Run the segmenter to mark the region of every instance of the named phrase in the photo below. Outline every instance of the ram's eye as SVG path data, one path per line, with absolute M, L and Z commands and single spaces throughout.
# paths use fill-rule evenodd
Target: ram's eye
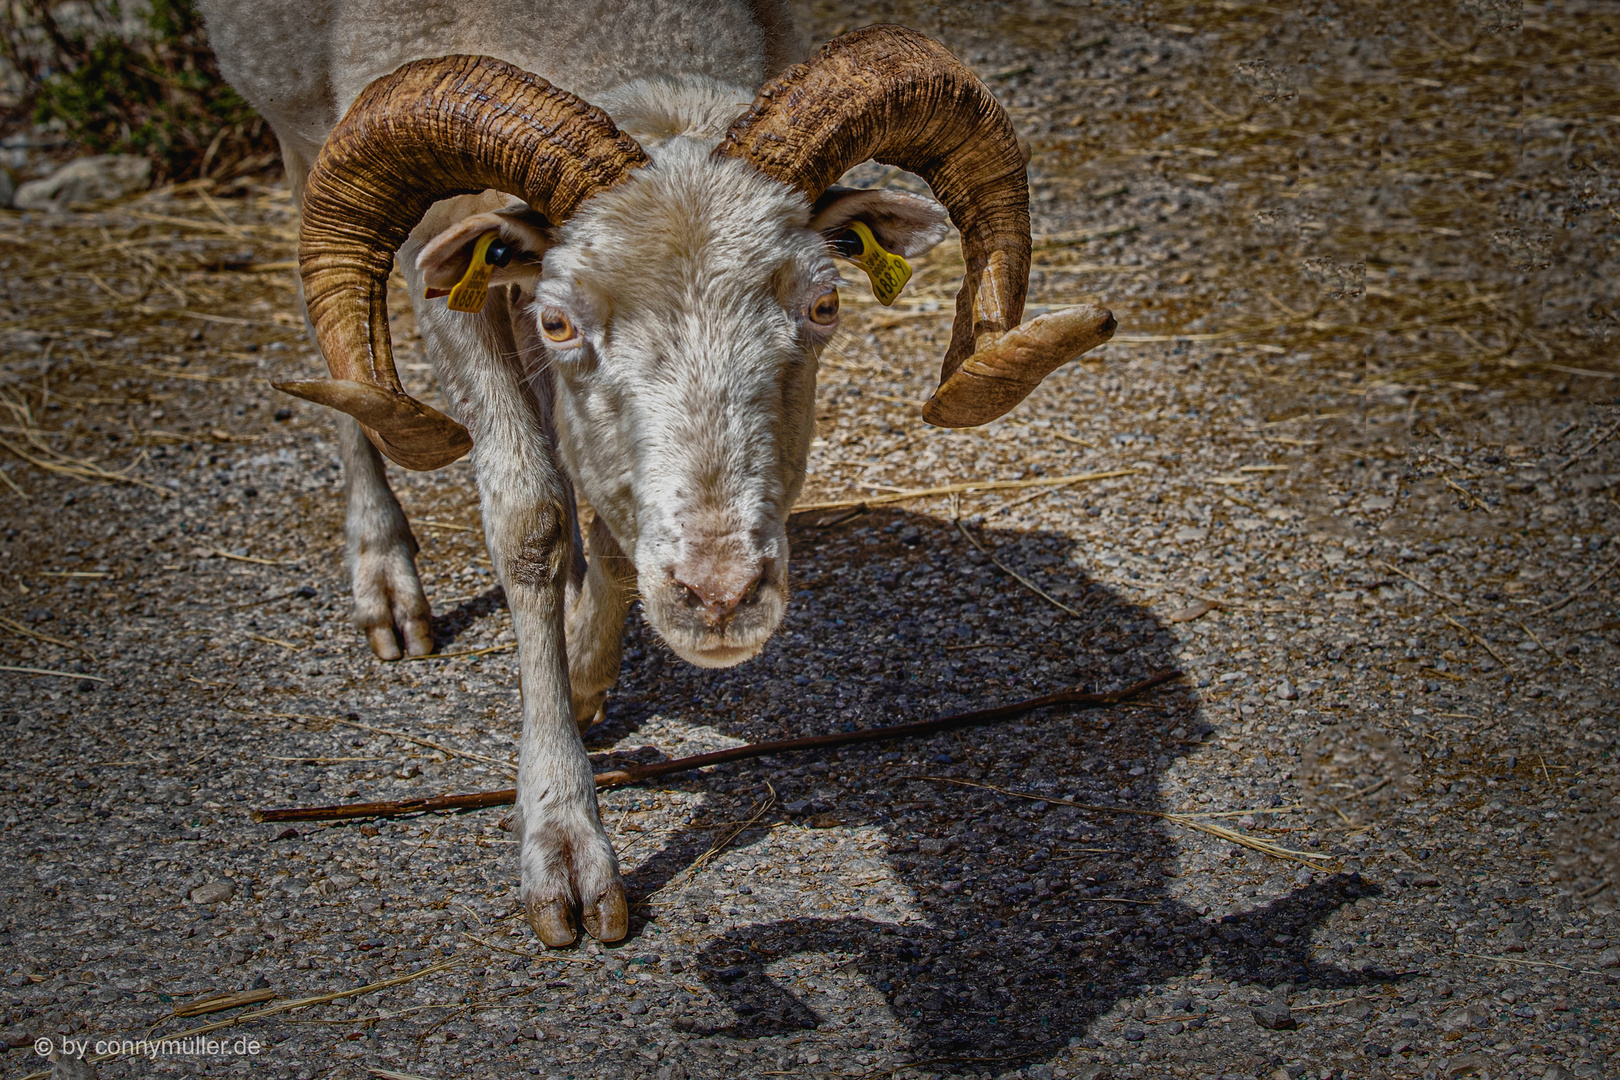
M 562 345 L 577 343 L 579 335 L 573 323 L 563 311 L 555 307 L 546 307 L 540 312 L 539 323 L 544 336 L 553 343 Z
M 830 326 L 836 323 L 839 311 L 839 295 L 836 289 L 831 289 L 816 297 L 808 306 L 807 313 L 811 321 L 821 326 Z

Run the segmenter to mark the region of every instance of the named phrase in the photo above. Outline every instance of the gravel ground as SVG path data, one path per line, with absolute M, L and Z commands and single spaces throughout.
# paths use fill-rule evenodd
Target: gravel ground
M 1170 666 L 1187 678 L 1136 703 L 917 741 L 743 763 L 602 796 L 635 906 L 626 943 L 544 953 L 515 912 L 515 846 L 496 811 L 327 827 L 254 825 L 248 809 L 506 787 L 519 720 L 509 620 L 481 545 L 470 466 L 394 477 L 419 536 L 441 659 L 382 665 L 346 623 L 337 460 L 327 417 L 265 385 L 317 364 L 292 313 L 293 207 L 276 186 L 191 187 L 61 216 L 0 215 L 3 542 L 0 546 L 0 1033 L 8 1078 L 43 1067 L 34 1040 L 134 1038 L 220 1023 L 218 1054 L 188 1044 L 98 1064 L 99 1076 L 239 1075 L 353 1080 L 374 1075 L 700 1078 L 742 1076 L 1613 1077 L 1620 989 L 1620 776 L 1615 772 L 1620 401 L 1615 394 L 1620 19 L 1611 4 L 1463 5 L 1053 4 L 804 9 L 810 38 L 889 17 L 943 38 L 993 82 L 1031 142 L 1037 241 L 1034 305 L 1103 299 L 1120 317 L 1117 341 L 1060 371 L 1012 416 L 978 431 L 936 432 L 916 419 L 946 334 L 958 263 L 946 244 L 892 310 L 846 289 L 850 330 L 826 359 L 808 502 L 874 499 L 865 510 L 813 509 L 794 519 L 794 611 L 761 658 L 723 673 L 682 667 L 633 616 L 622 675 L 592 752 L 645 759 L 933 715 L 1072 686 L 1113 687 Z M 879 503 L 882 495 L 974 480 L 1046 480 L 1102 472 L 1113 478 Z M 1175 821 L 1123 810 L 1186 813 L 1299 851 L 1272 859 Z M 196 1017 L 170 1016 L 206 996 L 259 989 L 274 998 Z M 408 381 L 427 379 L 407 310 L 394 331 Z M 255 1009 L 341 994 L 255 1020 Z

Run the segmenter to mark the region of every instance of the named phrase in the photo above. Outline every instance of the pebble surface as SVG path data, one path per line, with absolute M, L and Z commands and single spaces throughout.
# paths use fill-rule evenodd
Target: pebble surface
M 265 385 L 314 370 L 284 270 L 297 223 L 284 190 L 242 184 L 207 205 L 181 191 L 76 214 L 0 216 L 0 381 L 7 440 L 68 476 L 6 454 L 0 502 L 0 1076 L 52 1068 L 38 1053 L 232 1022 L 167 1055 L 99 1061 L 99 1077 L 249 1075 L 291 1080 L 532 1075 L 549 1078 L 872 1077 L 1614 1077 L 1620 1070 L 1620 775 L 1616 774 L 1620 440 L 1613 365 L 1616 93 L 1598 74 L 1620 22 L 1601 4 L 1332 8 L 945 5 L 876 11 L 817 2 L 799 12 L 811 38 L 890 17 L 942 38 L 989 80 L 1031 142 L 1036 254 L 1030 309 L 1101 299 L 1120 317 L 1117 341 L 1060 370 L 1009 418 L 975 431 L 933 431 L 917 419 L 946 339 L 957 270 L 950 242 L 926 259 L 894 309 L 845 288 L 846 332 L 824 359 L 807 501 L 831 502 L 970 481 L 1120 476 L 800 514 L 792 526 L 794 597 L 788 622 L 759 659 L 725 672 L 681 666 L 632 615 L 622 676 L 588 745 L 603 765 L 924 718 L 1071 687 L 1113 688 L 1173 666 L 1184 680 L 1119 708 L 1045 713 L 923 740 L 745 762 L 601 795 L 632 899 L 632 933 L 622 945 L 544 952 L 515 911 L 516 847 L 499 810 L 335 826 L 253 824 L 250 808 L 382 799 L 507 787 L 519 718 L 510 622 L 482 546 L 470 465 L 392 477 L 419 537 L 442 660 L 382 665 L 347 624 L 337 461 L 327 417 Z M 408 310 L 395 305 L 401 373 L 434 401 Z M 1186 822 L 1231 828 L 1299 853 L 1275 859 Z M 208 997 L 271 995 L 211 1013 Z M 915 182 L 867 165 L 852 180 Z

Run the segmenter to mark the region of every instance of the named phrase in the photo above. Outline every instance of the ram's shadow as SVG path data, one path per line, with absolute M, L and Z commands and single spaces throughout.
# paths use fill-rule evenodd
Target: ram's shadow
M 436 651 L 443 651 L 476 623 L 507 607 L 506 597 L 503 589 L 497 584 L 476 595 L 460 600 L 446 612 L 434 611 L 432 625 Z
M 993 1072 L 1046 1056 L 1086 1030 L 1117 1001 L 1203 967 L 1238 984 L 1356 984 L 1391 976 L 1319 966 L 1310 959 L 1312 930 L 1338 906 L 1377 891 L 1353 875 L 1296 881 L 1294 865 L 1266 891 L 1277 897 L 1221 919 L 1204 917 L 1172 897 L 1176 840 L 1152 819 L 1051 807 L 993 789 L 1039 790 L 1083 803 L 1163 810 L 1161 777 L 1210 731 L 1185 684 L 1101 713 L 1050 710 L 1017 724 L 963 731 L 924 742 L 867 745 L 770 762 L 746 762 L 687 783 L 711 797 L 709 817 L 739 821 L 770 782 L 788 812 L 821 824 L 882 825 L 892 841 L 884 860 L 917 901 L 913 921 L 857 914 L 791 918 L 734 927 L 702 950 L 700 974 L 737 1017 L 713 1029 L 743 1038 L 817 1026 L 818 1013 L 766 971 L 771 964 L 807 951 L 849 955 L 926 1057 L 975 1058 Z M 728 672 L 702 672 L 680 665 L 633 620 L 623 678 L 593 743 L 622 741 L 655 713 L 682 714 L 749 741 L 919 719 L 1072 686 L 1115 687 L 1175 665 L 1172 635 L 1149 612 L 1085 577 L 1067 536 L 987 530 L 975 536 L 1003 562 L 1079 615 L 1064 613 L 1013 580 L 948 522 L 906 513 L 874 513 L 849 521 L 797 522 L 792 535 L 798 589 L 789 623 L 762 657 Z M 685 833 L 628 873 L 632 897 L 644 897 L 673 880 L 709 843 Z M 1233 880 L 1264 874 L 1260 859 L 1237 850 Z M 966 781 L 940 799 L 941 782 L 922 775 Z M 743 847 L 762 833 L 738 836 Z

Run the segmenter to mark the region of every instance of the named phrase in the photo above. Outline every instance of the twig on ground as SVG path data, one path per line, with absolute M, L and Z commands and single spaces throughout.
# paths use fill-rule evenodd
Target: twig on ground
M 791 509 L 794 514 L 808 511 L 843 509 L 861 505 L 872 506 L 945 495 L 1050 486 L 1066 486 L 1074 483 L 1107 479 L 1137 474 L 1142 470 L 1125 469 L 1058 477 L 1048 477 L 1011 481 L 971 481 L 931 488 L 902 491 L 884 495 L 819 503 L 800 504 Z
M 828 528 L 847 522 L 868 512 L 867 504 L 862 502 L 844 512 L 824 517 L 814 523 L 807 523 L 805 527 L 817 529 Z
M 222 550 L 217 549 L 208 553 L 212 556 L 240 562 L 272 566 L 291 566 L 297 564 L 297 560 L 276 560 L 257 557 L 238 555 Z
M 483 530 L 476 527 L 428 519 L 408 519 L 409 525 L 420 526 L 444 530 L 474 533 L 479 533 Z
M 1480 498 L 1455 482 L 1448 477 L 1444 477 L 1445 484 L 1461 494 L 1472 506 L 1483 511 L 1488 515 L 1494 515 L 1494 510 Z
M 555 951 L 549 950 L 543 954 L 538 954 L 495 944 L 463 931 L 462 936 L 467 939 L 492 950 L 518 956 L 538 962 L 544 961 L 551 962 L 561 962 L 581 964 L 589 964 L 590 961 L 573 957 L 558 955 Z
M 988 557 L 997 566 L 1031 591 L 1055 606 L 1076 617 L 1083 617 L 1081 613 L 1059 601 L 1003 563 L 994 552 L 983 547 L 967 530 L 959 518 L 955 518 L 954 523 L 966 540 L 977 550 Z
M 43 669 L 25 666 L 0 665 L 0 671 L 6 671 L 46 676 L 54 676 L 75 679 L 86 679 L 98 682 L 109 682 L 107 678 L 87 674 L 47 669 Z
M 0 617 L 0 626 L 22 635 L 74 650 L 86 656 L 92 656 L 91 651 L 71 642 L 40 633 L 8 618 Z
M 984 512 L 984 517 L 988 519 L 990 517 L 1023 505 L 1058 491 L 1070 485 L 1066 484 L 1053 484 L 1028 494 L 1002 503 Z
M 268 1008 L 242 1014 L 194 1028 L 168 1034 L 154 1040 L 148 1032 L 147 1042 L 182 1040 L 251 1021 L 344 998 L 356 997 L 412 981 L 462 964 L 460 956 L 404 975 L 338 992 L 286 1001 Z M 120 1053 L 102 1053 L 85 1056 L 82 1060 L 91 1064 L 119 1057 Z M 52 1074 L 51 1069 L 28 1074 L 16 1080 L 49 1080 Z M 144 1052 L 145 1047 L 134 1041 L 141 1048 L 133 1052 Z
M 1374 560 L 1376 564 L 1396 574 L 1415 585 L 1423 591 L 1442 599 L 1467 611 L 1476 611 L 1467 602 L 1424 584 L 1416 578 L 1397 567 L 1382 560 Z
M 1601 571 L 1586 582 L 1572 591 L 1563 599 L 1554 603 L 1536 609 L 1528 614 L 1533 616 L 1553 612 L 1562 608 L 1612 573 L 1616 568 L 1620 568 L 1620 558 L 1617 558 Z
M 0 444 L 20 458 L 44 470 L 74 477 L 86 482 L 100 481 L 131 484 L 147 488 L 166 498 L 173 493 L 169 490 L 139 478 L 109 471 L 90 463 L 55 455 L 62 461 L 52 462 L 28 453 L 6 439 L 0 438 Z
M 1482 637 L 1472 630 L 1448 615 L 1443 615 L 1444 620 L 1456 628 L 1462 631 L 1471 639 L 1482 647 L 1505 669 L 1509 666 L 1506 660 Z
M 1520 628 L 1531 640 L 1542 651 L 1550 658 L 1555 666 L 1562 666 L 1565 662 L 1552 651 L 1525 623 L 1520 620 L 1509 617 L 1507 620 Z
M 1310 866 L 1317 865 L 1309 860 L 1329 860 L 1331 856 L 1285 848 L 1220 826 L 1198 821 L 1189 815 L 1136 808 L 1084 804 L 1071 800 L 1025 792 L 956 778 L 936 776 L 915 776 L 908 779 L 926 780 L 993 791 L 1007 795 L 1091 812 L 1152 817 L 1211 835 L 1270 856 Z
M 1458 955 L 1468 957 L 1529 966 L 1548 967 L 1586 974 L 1602 976 L 1603 972 L 1580 968 L 1552 962 L 1528 960 L 1496 955 L 1463 953 Z
M 327 722 L 387 735 L 451 755 L 490 764 L 515 774 L 516 768 L 512 764 L 490 757 L 467 751 L 458 750 L 433 741 L 421 738 L 402 731 L 374 726 L 340 717 L 315 715 L 257 712 L 246 710 L 232 710 L 246 715 L 305 721 Z
M 921 736 L 1009 720 L 1042 708 L 1057 706 L 1104 707 L 1116 705 L 1181 676 L 1180 671 L 1164 671 L 1116 692 L 1097 694 L 1074 690 L 1062 691 L 1014 703 L 910 724 L 863 729 L 851 732 L 758 743 L 655 763 L 635 765 L 595 775 L 597 788 L 620 786 L 692 769 L 775 754 Z M 515 789 L 392 801 L 316 807 L 297 807 L 253 811 L 253 820 L 263 822 L 347 820 L 359 818 L 393 817 L 433 811 L 480 809 L 514 803 Z M 330 717 L 314 717 L 291 714 L 250 713 L 254 715 L 313 720 L 336 720 Z
M 250 633 L 244 635 L 246 638 L 263 643 L 271 644 L 295 652 L 303 651 L 303 647 L 284 640 Z
M 736 838 L 755 825 L 776 803 L 776 792 L 767 780 L 768 797 L 757 804 L 747 819 L 732 823 L 733 827 L 720 839 L 711 844 L 709 848 L 689 865 L 682 874 L 642 897 L 634 906 L 643 909 L 650 906 L 680 907 L 700 872 L 731 844 Z M 670 901 L 660 901 L 654 906 L 653 898 L 676 884 L 683 876 L 686 882 L 679 895 Z
M 32 499 L 9 475 L 5 470 L 0 470 L 0 479 L 18 495 L 26 503 L 31 503 Z
M 270 1000 L 277 995 L 270 988 L 233 993 L 220 994 L 174 1006 L 172 1015 L 176 1017 L 189 1017 L 203 1015 Z
M 1572 464 L 1581 459 L 1601 445 L 1620 431 L 1620 422 L 1617 422 L 1559 465 L 1556 471 L 1561 472 L 1569 468 Z
M 401 658 L 402 661 L 415 662 L 442 661 L 455 658 L 472 657 L 511 651 L 517 648 L 516 642 L 479 649 L 446 653 L 435 653 L 419 656 L 409 656 Z

